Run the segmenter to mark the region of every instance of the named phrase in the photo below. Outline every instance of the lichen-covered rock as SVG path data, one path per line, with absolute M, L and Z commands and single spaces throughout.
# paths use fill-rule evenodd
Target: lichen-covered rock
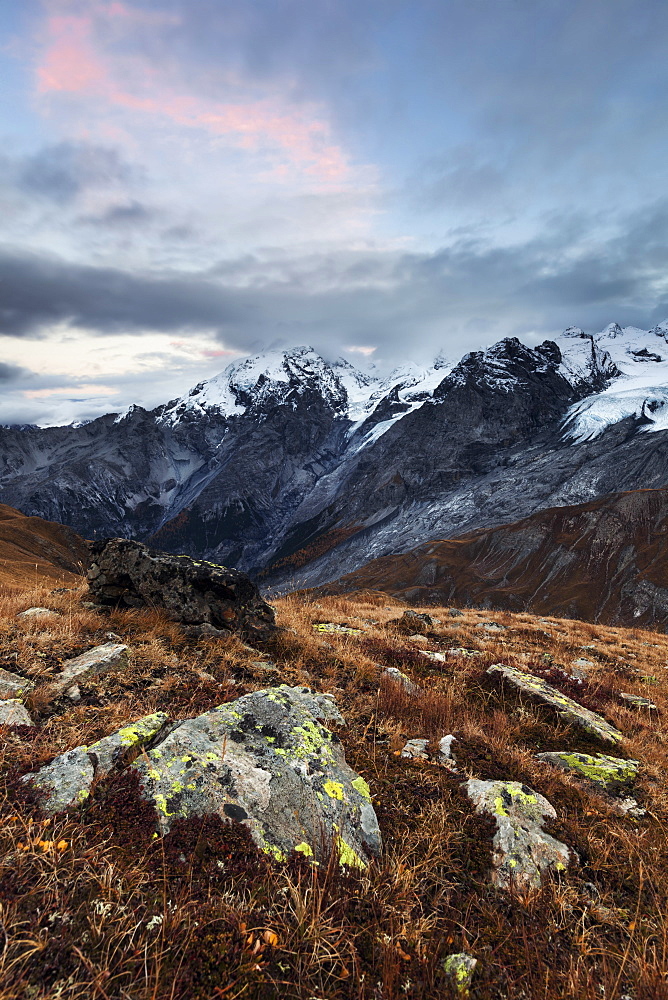
M 20 699 L 8 699 L 0 701 L 0 725 L 13 726 L 23 725 L 32 726 L 32 721 L 28 713 Z
M 121 768 L 132 760 L 141 749 L 159 736 L 168 723 L 168 717 L 161 712 L 144 717 L 97 741 L 89 746 L 80 746 L 59 756 L 36 772 L 24 776 L 23 781 L 28 782 L 42 793 L 42 811 L 50 815 L 82 803 L 88 798 L 93 781 L 108 774 L 112 769 Z
M 295 850 L 317 861 L 333 844 L 343 865 L 365 867 L 369 855 L 377 854 L 382 846 L 380 834 L 367 783 L 347 765 L 339 739 L 320 723 L 321 718 L 344 722 L 331 698 L 308 690 L 281 685 L 248 694 L 185 722 L 133 764 L 139 775 L 144 796 L 155 804 L 161 832 L 167 833 L 174 819 L 215 814 L 245 824 L 258 847 L 280 861 Z
M 62 670 L 48 686 L 47 690 L 51 697 L 56 697 L 66 692 L 78 683 L 89 677 L 101 674 L 111 669 L 125 669 L 128 664 L 128 647 L 123 644 L 109 642 L 93 648 L 82 654 L 65 662 Z
M 583 730 L 589 736 L 609 745 L 616 745 L 623 740 L 623 735 L 600 715 L 582 706 L 550 685 L 542 679 L 536 676 L 503 664 L 494 664 L 487 671 L 488 675 L 496 678 L 532 700 L 546 706 L 555 711 L 568 723 L 574 725 Z
M 471 778 L 464 787 L 477 812 L 493 816 L 498 829 L 493 839 L 493 863 L 492 882 L 506 890 L 512 886 L 522 889 L 540 887 L 542 873 L 548 870 L 561 872 L 567 868 L 570 858 L 569 848 L 542 830 L 544 820 L 556 818 L 556 812 L 547 799 L 526 785 L 513 781 L 486 781 Z
M 315 630 L 326 633 L 333 634 L 353 635 L 362 634 L 362 629 L 335 623 L 326 623 L 316 623 L 312 626 Z
M 478 963 L 477 959 L 465 953 L 459 953 L 448 956 L 443 963 L 443 968 L 446 975 L 450 981 L 457 995 L 463 998 L 467 998 L 470 992 L 470 988 L 475 970 Z
M 601 754 L 592 755 L 583 753 L 561 751 L 559 752 L 546 752 L 537 754 L 536 759 L 549 763 L 565 772 L 580 778 L 611 794 L 618 794 L 629 789 L 636 779 L 639 765 L 638 761 L 623 759 Z
M 628 693 L 620 693 L 620 698 L 625 702 L 633 707 L 642 708 L 646 708 L 649 710 L 657 710 L 657 706 L 651 700 L 639 695 Z
M 173 619 L 189 625 L 211 625 L 218 629 L 239 633 L 250 638 L 267 638 L 275 632 L 274 611 L 262 598 L 255 584 L 242 572 L 211 562 L 151 550 L 139 542 L 119 538 L 89 543 L 93 562 L 88 572 L 88 579 L 91 596 L 101 604 L 120 604 L 132 607 L 150 606 L 164 609 Z
M 33 682 L 25 678 L 4 669 L 0 667 L 0 699 L 16 699 L 27 693 L 33 687 Z

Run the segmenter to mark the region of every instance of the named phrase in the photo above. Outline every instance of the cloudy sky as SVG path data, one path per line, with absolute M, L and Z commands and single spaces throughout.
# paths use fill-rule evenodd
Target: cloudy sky
M 509 334 L 534 342 L 571 324 L 597 330 L 614 320 L 646 327 L 668 317 L 668 5 L 662 0 L 0 0 L 0 422 L 59 423 L 120 409 L 134 401 L 150 407 L 180 394 L 236 357 L 272 346 L 310 343 L 326 355 L 384 364 L 472 350 Z

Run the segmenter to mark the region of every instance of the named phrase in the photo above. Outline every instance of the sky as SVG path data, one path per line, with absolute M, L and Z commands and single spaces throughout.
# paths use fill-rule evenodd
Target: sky
M 613 321 L 647 328 L 668 317 L 668 11 L 664 0 L 0 0 L 0 423 L 58 424 L 173 399 L 243 355 L 309 343 L 326 357 L 382 366 L 462 354 L 512 335 L 534 344 L 574 324 L 593 333 Z

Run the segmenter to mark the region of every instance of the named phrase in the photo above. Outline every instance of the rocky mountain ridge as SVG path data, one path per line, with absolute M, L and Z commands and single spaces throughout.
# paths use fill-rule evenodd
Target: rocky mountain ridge
M 409 550 L 421 542 L 516 520 L 545 507 L 589 501 L 612 491 L 664 485 L 668 478 L 663 410 L 668 399 L 668 322 L 646 332 L 612 325 L 593 337 L 574 327 L 533 349 L 510 337 L 483 351 L 469 353 L 456 363 L 441 356 L 427 369 L 409 364 L 384 378 L 341 361 L 330 364 L 307 346 L 234 362 L 222 374 L 194 387 L 187 395 L 149 412 L 137 406 L 78 426 L 0 430 L 0 499 L 28 513 L 63 522 L 87 537 L 119 536 L 140 538 L 161 549 L 204 556 L 252 573 L 268 588 L 284 590 L 334 579 L 381 555 Z

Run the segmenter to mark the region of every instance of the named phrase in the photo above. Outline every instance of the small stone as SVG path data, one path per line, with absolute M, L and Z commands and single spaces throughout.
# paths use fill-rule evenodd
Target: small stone
M 431 660 L 435 662 L 446 662 L 446 655 L 440 652 L 435 652 L 427 650 L 422 650 L 421 653 L 425 656 Z
M 409 677 L 397 668 L 393 667 L 386 667 L 383 672 L 383 678 L 401 686 L 408 694 L 415 695 L 421 693 L 421 689 L 411 681 Z
M 363 630 L 349 626 L 332 623 L 316 623 L 312 625 L 315 630 L 326 633 L 352 635 L 361 634 Z
M 427 751 L 428 739 L 419 738 L 415 738 L 407 741 L 401 752 L 401 757 L 415 759 L 429 759 L 429 755 Z
M 503 631 L 507 630 L 507 627 L 499 623 L 493 622 L 483 622 L 476 625 L 476 628 L 483 628 L 489 632 L 494 632 Z
M 496 822 L 497 831 L 493 839 L 493 859 L 492 882 L 502 888 L 536 888 L 540 886 L 542 873 L 547 870 L 565 871 L 571 858 L 569 848 L 541 829 L 544 819 L 555 819 L 557 814 L 550 802 L 544 797 L 526 785 L 513 781 L 485 781 L 478 779 L 471 779 L 463 785 L 477 812 L 492 816 Z
M 478 963 L 477 959 L 465 953 L 459 953 L 448 956 L 443 963 L 443 968 L 446 975 L 449 979 L 458 996 L 464 998 L 468 997 L 474 973 Z
M 1 668 L 0 669 L 0 699 L 11 698 L 15 699 L 19 698 L 32 688 L 34 682 Z
M 596 664 L 592 661 L 588 659 L 584 658 L 579 658 L 571 662 L 573 667 L 583 668 L 594 667 Z
M 452 750 L 452 743 L 457 741 L 453 735 L 446 735 L 438 741 L 439 753 L 435 759 L 435 762 L 446 767 L 451 771 L 456 772 L 456 762 Z
M 71 687 L 65 691 L 65 696 L 74 703 L 78 703 L 81 699 L 81 692 L 79 686 L 75 684 Z
M 657 710 L 657 706 L 649 699 L 634 694 L 626 693 L 620 693 L 620 698 L 630 705 L 641 708 L 646 708 L 650 710 Z
M 413 641 L 420 642 L 428 642 L 430 641 L 428 637 L 419 633 L 408 635 L 408 639 Z
M 0 725 L 11 726 L 26 725 L 30 727 L 33 723 L 27 711 L 22 703 L 19 699 L 7 699 L 0 702 Z
M 107 643 L 93 648 L 82 654 L 65 662 L 62 670 L 47 687 L 46 691 L 51 698 L 57 697 L 65 692 L 81 679 L 101 674 L 113 668 L 127 668 L 128 662 L 128 648 L 125 644 Z
M 22 619 L 28 619 L 46 617 L 58 617 L 58 613 L 54 610 L 40 607 L 33 607 L 28 609 L 27 609 L 17 615 L 17 618 Z
M 463 612 L 453 608 L 454 609 L 449 609 L 448 614 L 451 617 L 461 617 L 463 616 Z
M 636 819 L 643 818 L 646 814 L 646 810 L 640 807 L 636 799 L 630 796 L 624 798 L 617 804 L 620 812 L 625 815 L 628 815 Z

